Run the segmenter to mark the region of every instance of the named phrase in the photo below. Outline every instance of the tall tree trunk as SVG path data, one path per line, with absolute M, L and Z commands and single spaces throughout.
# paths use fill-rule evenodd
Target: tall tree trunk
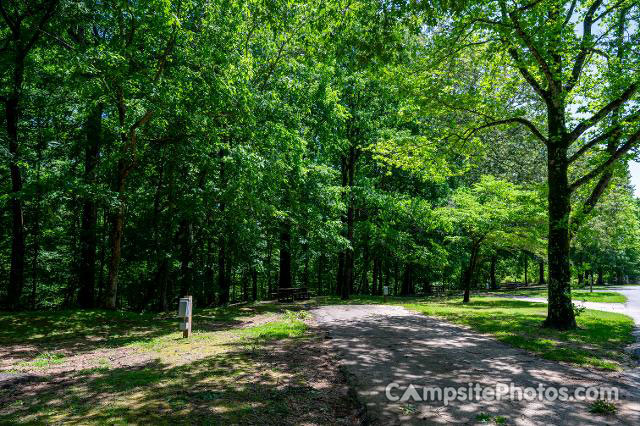
M 20 107 L 19 103 L 23 84 L 25 54 L 20 51 L 16 51 L 11 90 L 5 101 L 6 124 L 9 147 L 10 160 L 9 164 L 11 179 L 11 196 L 10 203 L 12 215 L 12 236 L 11 265 L 8 292 L 8 306 L 13 309 L 18 309 L 24 285 L 25 243 L 24 216 L 20 193 L 22 189 L 22 178 L 19 166 L 20 157 L 18 131 L 18 124 L 20 117 Z
M 496 272 L 497 257 L 498 256 L 494 255 L 491 257 L 490 266 L 490 287 L 493 291 L 497 289 Z
M 214 259 L 213 244 L 211 238 L 207 238 L 206 261 L 206 265 L 204 273 L 205 297 L 207 307 L 215 304 L 214 280 L 214 276 L 213 263 Z
M 355 147 L 352 145 L 349 152 L 349 156 L 346 161 L 347 167 L 347 211 L 346 220 L 347 234 L 346 236 L 351 246 L 346 250 L 345 255 L 344 277 L 341 295 L 341 299 L 346 300 L 353 291 L 354 277 L 354 227 L 355 211 L 353 191 L 352 191 L 354 183 L 356 154 Z
M 365 232 L 363 244 L 364 243 L 363 255 L 362 264 L 362 271 L 360 289 L 360 294 L 370 294 L 369 281 L 368 279 L 369 277 L 370 252 L 369 247 L 369 232 Z
M 181 296 L 191 295 L 192 290 L 192 268 L 191 264 L 192 252 L 193 228 L 191 223 L 187 219 L 183 219 L 180 224 L 181 246 L 181 251 L 180 288 Z
M 544 326 L 563 330 L 576 328 L 576 323 L 571 299 L 570 286 L 570 265 L 569 258 L 570 252 L 569 221 L 571 209 L 570 200 L 570 190 L 568 180 L 568 167 L 566 135 L 563 110 L 549 107 L 548 123 L 549 131 L 548 158 L 548 201 L 549 221 L 548 254 L 549 277 L 548 292 L 548 313 Z
M 291 226 L 289 220 L 285 220 L 281 222 L 280 235 L 280 249 L 279 272 L 279 279 L 278 288 L 292 288 L 291 277 Z
M 220 294 L 219 295 L 219 304 L 224 305 L 228 304 L 230 299 L 230 291 L 229 278 L 226 273 L 226 267 L 227 269 L 226 260 L 226 253 L 225 248 L 224 237 L 221 237 L 219 242 L 218 259 L 218 286 Z
M 413 267 L 412 263 L 408 262 L 405 268 L 401 290 L 401 296 L 407 296 L 413 294 Z
M 539 276 L 538 283 L 539 285 L 543 285 L 545 284 L 544 267 L 544 261 L 541 257 L 538 262 L 539 262 Z
M 336 277 L 336 284 L 335 295 L 341 295 L 344 283 L 345 255 L 345 251 L 338 253 L 338 263 Z
M 470 300 L 470 291 L 476 267 L 479 250 L 479 242 L 473 242 L 472 244 L 469 262 L 463 274 L 463 286 L 464 292 L 463 299 L 463 303 L 468 303 Z
M 268 242 L 266 266 L 267 278 L 267 299 L 270 298 L 273 291 L 272 284 L 272 260 L 273 244 L 272 241 L 274 240 L 267 235 Z
M 112 215 L 111 220 L 111 256 L 109 262 L 108 285 L 107 291 L 106 306 L 107 309 L 116 309 L 118 281 L 118 275 L 121 257 L 121 247 L 123 235 L 125 208 L 124 202 L 125 176 L 121 172 L 124 165 L 122 164 L 118 167 L 119 171 L 116 187 L 116 191 L 119 195 L 118 205 Z
M 375 256 L 373 262 L 372 286 L 372 294 L 374 295 L 378 295 L 378 281 L 379 277 L 378 274 L 379 264 L 379 260 L 377 256 Z
M 525 251 L 524 256 L 524 274 L 525 286 L 528 286 L 528 255 Z
M 39 276 L 38 271 L 38 265 L 40 249 L 40 238 L 41 204 L 42 196 L 41 175 L 42 157 L 45 143 L 44 138 L 40 134 L 37 146 L 36 173 L 34 209 L 33 224 L 33 229 L 32 233 L 33 237 L 32 258 L 31 267 L 31 290 L 30 303 L 31 309 L 35 309 L 37 305 L 37 289 Z
M 320 253 L 320 254 L 317 261 L 317 283 L 316 287 L 317 295 L 324 295 L 323 283 L 324 271 L 324 265 L 325 259 L 324 254 Z
M 98 292 L 97 301 L 102 307 L 104 304 L 105 287 L 104 274 L 107 247 L 108 235 L 107 225 L 109 217 L 107 209 L 103 209 L 103 216 L 101 230 L 102 228 L 102 237 L 100 240 L 100 247 L 98 275 Z
M 220 296 L 219 299 L 219 304 L 224 305 L 228 304 L 230 299 L 230 283 L 227 271 L 226 247 L 227 239 L 227 228 L 223 225 L 218 241 L 218 287 Z M 225 191 L 227 186 L 227 179 L 225 171 L 225 165 L 224 158 L 226 154 L 225 149 L 221 148 L 218 153 L 219 161 L 219 178 L 221 191 Z M 223 223 L 226 223 L 225 210 L 226 206 L 224 193 L 222 193 L 219 205 L 220 216 Z
M 121 255 L 121 249 L 124 227 L 125 205 L 125 190 L 127 177 L 135 165 L 137 145 L 137 138 L 136 134 L 138 127 L 142 126 L 150 120 L 152 115 L 152 111 L 147 111 L 143 116 L 126 131 L 122 130 L 120 135 L 122 146 L 117 166 L 115 190 L 118 196 L 118 205 L 115 209 L 112 218 L 111 241 L 112 245 L 111 250 L 111 256 L 109 264 L 109 274 L 106 304 L 107 309 L 116 309 L 118 282 L 118 273 L 120 265 Z M 126 119 L 126 105 L 122 88 L 118 87 L 116 92 L 118 115 L 119 122 L 121 129 L 125 129 Z
M 258 276 L 257 271 L 255 267 L 251 268 L 252 289 L 252 295 L 251 299 L 253 302 L 257 301 L 258 297 Z
M 80 237 L 80 259 L 78 279 L 79 283 L 78 304 L 84 308 L 93 308 L 95 303 L 95 279 L 97 239 L 96 235 L 97 215 L 97 207 L 93 197 L 89 196 L 84 199 Z M 90 113 L 87 120 L 86 131 L 85 162 L 84 179 L 86 186 L 93 186 L 96 181 L 96 167 L 98 162 L 102 127 L 102 118 L 103 106 L 99 103 Z

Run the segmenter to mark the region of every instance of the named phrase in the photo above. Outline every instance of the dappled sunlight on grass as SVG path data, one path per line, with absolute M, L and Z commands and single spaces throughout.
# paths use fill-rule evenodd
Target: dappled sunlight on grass
M 0 424 L 48 423 L 82 424 L 124 424 L 144 422 L 150 424 L 198 423 L 217 424 L 274 424 L 293 419 L 334 418 L 332 403 L 326 401 L 339 395 L 333 382 L 320 382 L 322 387 L 330 390 L 329 394 L 320 393 L 309 381 L 305 363 L 291 355 L 300 348 L 274 349 L 273 345 L 298 345 L 315 338 L 306 325 L 307 312 L 274 304 L 258 304 L 238 307 L 205 309 L 194 312 L 194 332 L 191 338 L 184 339 L 172 314 L 140 314 L 100 311 L 69 311 L 5 315 L 12 320 L 13 329 L 0 331 L 1 350 L 10 355 L 1 370 L 30 374 L 29 380 L 12 387 L 0 389 Z M 305 357 L 311 365 L 316 358 Z
M 611 291 L 591 292 L 588 290 L 579 290 L 573 289 L 571 292 L 572 298 L 577 301 L 581 301 L 607 303 L 624 303 L 628 300 L 623 294 Z M 523 288 L 511 291 L 491 292 L 485 293 L 489 295 L 496 295 L 507 296 L 511 295 L 516 296 L 523 296 L 547 299 L 547 290 L 543 289 L 530 289 Z
M 523 301 L 476 297 L 471 303 L 463 304 L 457 299 L 438 302 L 405 304 L 407 308 L 432 316 L 441 317 L 456 323 L 466 325 L 477 331 L 494 335 L 499 340 L 517 347 L 531 351 L 547 359 L 570 362 L 581 365 L 588 365 L 603 369 L 620 370 L 629 359 L 623 350 L 625 345 L 632 343 L 633 320 L 625 315 L 599 311 L 587 310 L 577 318 L 579 328 L 571 331 L 559 331 L 540 327 L 546 315 L 547 308 L 546 304 Z

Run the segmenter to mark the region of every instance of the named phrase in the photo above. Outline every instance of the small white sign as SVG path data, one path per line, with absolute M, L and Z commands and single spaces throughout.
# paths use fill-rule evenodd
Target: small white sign
M 178 317 L 185 318 L 189 317 L 190 316 L 191 308 L 191 304 L 189 298 L 181 298 L 179 302 Z
M 384 296 L 388 296 L 389 294 L 389 288 L 388 286 L 384 286 L 383 289 L 383 294 Z

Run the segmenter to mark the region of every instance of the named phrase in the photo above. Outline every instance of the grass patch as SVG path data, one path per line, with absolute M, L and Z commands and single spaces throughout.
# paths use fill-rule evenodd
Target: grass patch
M 17 363 L 18 366 L 23 367 L 32 367 L 38 369 L 47 368 L 53 365 L 63 364 L 65 361 L 65 356 L 60 353 L 42 352 L 34 360 L 27 362 L 24 361 Z
M 298 422 L 331 424 L 342 415 L 335 414 L 335 406 L 347 400 L 329 381 L 325 392 L 318 392 L 312 385 L 316 379 L 319 362 L 312 356 L 305 356 L 307 345 L 313 338 L 304 321 L 310 314 L 293 303 L 286 312 L 281 304 L 262 304 L 196 310 L 193 317 L 194 331 L 191 338 L 183 339 L 174 314 L 142 314 L 100 311 L 79 311 L 0 313 L 0 320 L 11 325 L 0 329 L 0 347 L 21 356 L 3 366 L 3 371 L 27 372 L 40 376 L 46 375 L 47 380 L 22 383 L 12 388 L 0 389 L 0 424 L 202 424 L 294 424 Z M 30 386 L 41 386 L 35 393 Z M 247 320 L 256 325 L 247 327 Z M 50 378 L 60 379 L 59 385 Z M 55 365 L 60 368 L 44 370 Z
M 597 302 L 604 303 L 625 303 L 627 300 L 626 296 L 620 293 L 610 291 L 604 292 L 591 292 L 587 290 L 574 290 L 571 291 L 573 301 Z M 533 289 L 529 290 L 525 289 L 518 289 L 518 290 L 495 293 L 488 293 L 491 295 L 506 295 L 523 296 L 541 298 L 547 299 L 548 295 L 546 289 Z
M 613 403 L 608 401 L 602 400 L 597 400 L 590 404 L 590 412 L 595 414 L 606 415 L 612 415 L 616 414 L 617 410 L 617 406 Z
M 444 318 L 455 323 L 462 324 L 480 332 L 494 335 L 498 340 L 535 353 L 546 359 L 571 362 L 580 365 L 585 365 L 607 370 L 620 370 L 629 359 L 623 350 L 624 346 L 633 342 L 632 332 L 634 324 L 632 319 L 624 315 L 587 309 L 577 319 L 579 329 L 568 331 L 559 331 L 540 327 L 546 316 L 547 304 L 495 298 L 477 297 L 467 304 L 462 304 L 457 298 L 439 302 L 406 304 L 407 308 L 420 312 L 426 315 Z
M 307 328 L 306 324 L 302 321 L 295 319 L 287 319 L 280 321 L 274 321 L 259 325 L 242 329 L 241 332 L 249 338 L 260 340 L 277 340 L 287 338 L 294 338 L 301 337 L 305 332 Z

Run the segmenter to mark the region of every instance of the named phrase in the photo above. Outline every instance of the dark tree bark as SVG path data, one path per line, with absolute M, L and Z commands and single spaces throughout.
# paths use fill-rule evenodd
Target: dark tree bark
M 41 135 L 38 141 L 37 148 L 35 193 L 33 222 L 32 239 L 33 237 L 31 272 L 31 290 L 30 303 L 31 309 L 35 310 L 37 305 L 37 291 L 39 276 L 39 263 L 41 228 L 40 229 L 42 192 L 41 177 L 42 157 L 45 143 L 44 139 Z
M 369 266 L 370 262 L 369 255 L 369 237 L 368 232 L 364 236 L 364 244 L 362 264 L 362 272 L 361 276 L 359 293 L 364 295 L 370 294 L 369 281 Z
M 470 300 L 470 291 L 477 263 L 480 245 L 480 241 L 473 241 L 472 243 L 470 255 L 469 262 L 463 274 L 462 281 L 464 293 L 463 298 L 463 303 L 468 303 Z
M 549 131 L 548 160 L 548 195 L 549 217 L 548 257 L 549 273 L 548 296 L 548 313 L 544 325 L 548 327 L 564 330 L 576 328 L 576 323 L 571 299 L 570 284 L 570 269 L 569 256 L 570 252 L 569 221 L 571 211 L 570 198 L 571 193 L 568 180 L 568 168 L 566 135 L 564 119 L 564 113 L 549 107 L 548 121 Z
M 25 240 L 24 217 L 22 203 L 19 195 L 22 189 L 22 178 L 19 163 L 20 155 L 19 146 L 18 123 L 20 119 L 20 102 L 24 72 L 24 61 L 27 53 L 16 46 L 15 59 L 11 90 L 5 101 L 6 127 L 9 144 L 10 163 L 9 164 L 11 180 L 11 197 L 10 202 L 12 217 L 12 232 L 11 265 L 8 292 L 8 306 L 13 309 L 18 309 L 24 285 Z
M 342 290 L 344 283 L 345 256 L 345 252 L 340 252 L 338 255 L 338 261 L 336 277 L 336 286 L 335 295 L 342 295 Z
M 544 285 L 545 283 L 545 278 L 544 261 L 541 257 L 538 262 L 539 264 L 539 273 L 538 284 L 540 285 Z
M 524 274 L 525 286 L 528 286 L 528 255 L 525 251 L 524 256 Z
M 409 262 L 406 266 L 403 278 L 400 295 L 404 296 L 408 296 L 414 294 L 413 287 L 413 264 Z
M 278 284 L 279 288 L 292 288 L 291 275 L 291 226 L 289 220 L 285 220 L 281 222 L 280 235 L 280 249 L 279 272 L 279 280 Z
M 228 304 L 230 299 L 230 287 L 229 278 L 226 273 L 227 263 L 225 246 L 224 241 L 224 237 L 221 237 L 219 242 L 218 257 L 218 286 L 220 294 L 219 297 L 219 304 L 224 305 Z
M 97 205 L 91 196 L 87 196 L 83 201 L 82 214 L 82 221 L 80 235 L 80 259 L 78 279 L 79 283 L 78 304 L 84 308 L 92 308 L 95 304 L 95 279 L 97 239 L 96 235 L 97 215 Z M 86 132 L 84 181 L 87 186 L 93 186 L 96 181 L 96 168 L 99 158 L 99 152 L 101 143 L 103 106 L 100 104 L 93 108 L 87 119 Z
M 372 288 L 372 294 L 377 295 L 379 295 L 378 289 L 379 273 L 379 260 L 377 256 L 375 256 L 373 261 Z
M 324 295 L 323 281 L 324 277 L 325 262 L 325 258 L 324 254 L 321 253 L 318 258 L 317 263 L 317 282 L 316 287 L 317 295 Z
M 8 92 L 4 99 L 6 127 L 9 150 L 9 165 L 11 180 L 11 193 L 9 201 L 12 219 L 11 266 L 8 287 L 8 297 L 7 304 L 10 309 L 18 309 L 21 303 L 21 298 L 24 286 L 25 249 L 25 235 L 24 214 L 20 194 L 23 185 L 20 167 L 20 143 L 18 127 L 21 117 L 21 104 L 26 58 L 39 39 L 44 29 L 54 15 L 59 0 L 44 0 L 38 6 L 34 5 L 34 13 L 28 15 L 18 12 L 11 16 L 11 11 L 7 10 L 5 5 L 0 2 L 1 16 L 4 22 L 4 26 L 8 31 L 7 42 L 4 48 L 9 54 L 11 59 L 8 65 L 12 68 Z M 30 20 L 34 21 L 29 25 Z
M 496 278 L 496 271 L 497 257 L 498 256 L 494 255 L 491 257 L 490 264 L 490 287 L 492 290 L 496 290 L 498 288 Z
M 272 262 L 273 242 L 272 244 L 273 239 L 268 237 L 268 244 L 266 265 L 267 279 L 267 288 L 268 298 L 270 298 L 273 291 L 272 284 Z
M 126 182 L 128 175 L 135 166 L 137 146 L 137 129 L 145 124 L 151 119 L 152 111 L 148 111 L 126 131 L 121 132 L 120 136 L 122 143 L 122 150 L 117 164 L 115 190 L 118 196 L 118 204 L 112 213 L 111 224 L 111 257 L 109 263 L 109 273 L 106 304 L 106 309 L 115 309 L 116 307 L 118 284 L 118 275 L 121 257 L 121 249 L 124 229 L 125 207 L 126 202 L 125 198 Z M 126 107 L 122 88 L 118 88 L 116 92 L 119 121 L 121 128 L 125 129 L 126 119 Z
M 229 303 L 230 297 L 230 283 L 228 275 L 226 272 L 227 265 L 226 252 L 227 236 L 226 238 L 227 231 L 223 225 L 223 230 L 218 239 L 218 278 L 219 300 L 219 305 L 225 305 Z M 221 148 L 218 153 L 219 161 L 219 178 L 221 191 L 225 192 L 227 185 L 227 179 L 224 159 L 226 152 L 224 148 Z M 225 222 L 225 212 L 226 206 L 224 193 L 219 203 L 220 218 Z
M 255 267 L 251 268 L 252 289 L 252 295 L 251 299 L 253 302 L 257 301 L 258 297 L 258 276 L 257 271 Z
M 214 257 L 213 244 L 210 238 L 207 238 L 206 260 L 206 264 L 204 274 L 205 295 L 206 305 L 211 306 L 215 304 L 214 279 L 214 271 L 213 267 Z
M 347 164 L 348 191 L 347 198 L 347 214 L 346 219 L 347 233 L 346 237 L 350 244 L 350 248 L 346 249 L 345 257 L 344 284 L 341 294 L 341 299 L 345 300 L 349 298 L 349 295 L 353 293 L 354 281 L 354 225 L 355 213 L 354 198 L 352 190 L 354 183 L 355 170 L 356 152 L 352 144 L 350 148 Z
M 108 214 L 107 209 L 104 209 L 101 230 L 102 228 L 102 236 L 100 240 L 99 260 L 98 277 L 98 290 L 97 301 L 101 306 L 104 305 L 105 286 L 104 273 L 106 261 L 106 254 L 108 243 L 108 235 L 107 228 L 106 224 L 108 223 Z
M 180 224 L 180 241 L 181 249 L 180 260 L 181 264 L 180 273 L 180 296 L 183 297 L 191 294 L 192 290 L 192 253 L 193 231 L 193 227 L 189 220 L 183 219 Z

